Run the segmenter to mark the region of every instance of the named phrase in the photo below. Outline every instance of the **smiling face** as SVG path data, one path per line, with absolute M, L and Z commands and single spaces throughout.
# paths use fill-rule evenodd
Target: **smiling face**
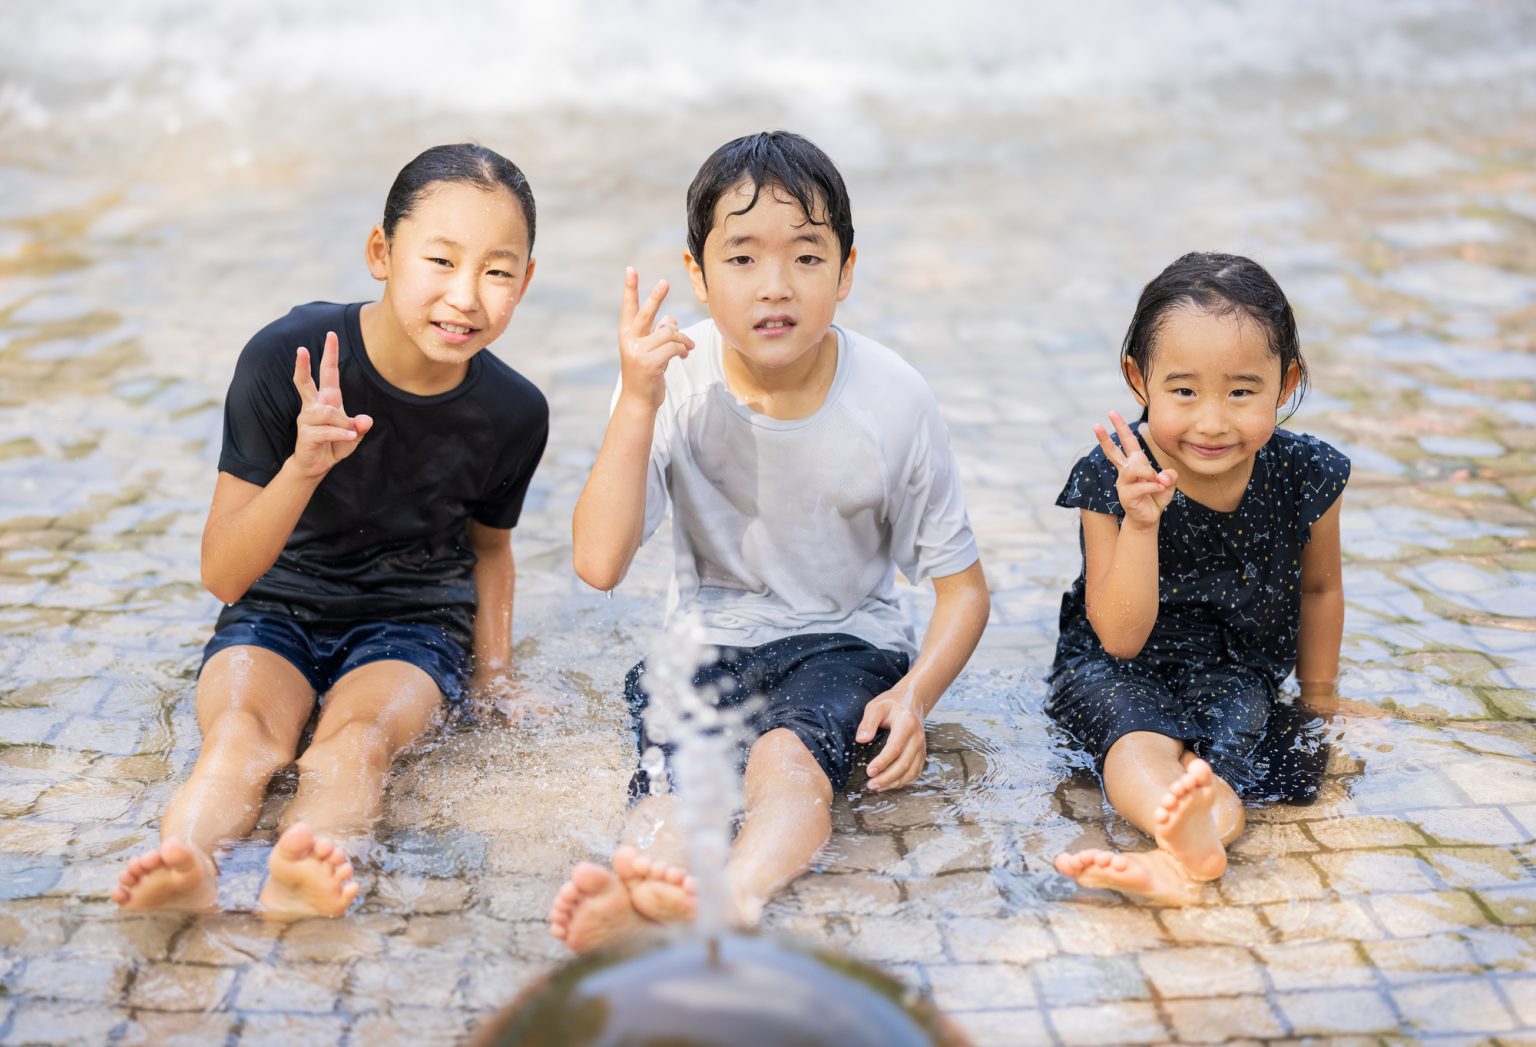
M 1254 454 L 1269 441 L 1275 428 L 1277 408 L 1289 398 L 1301 376 L 1299 366 L 1282 376 L 1279 360 L 1259 325 L 1239 312 L 1218 316 L 1192 306 L 1170 312 L 1156 335 L 1146 380 L 1130 360 L 1125 363 L 1127 380 L 1147 410 L 1146 432 L 1164 466 L 1171 466 L 1179 472 L 1179 486 L 1198 498 L 1201 492 L 1230 492 L 1234 483 L 1246 484 Z
M 840 246 L 830 226 L 811 221 L 793 197 L 766 185 L 749 211 L 735 215 L 752 201 L 753 185 L 745 180 L 721 196 L 715 207 L 715 221 L 704 243 L 703 259 L 685 256 L 694 291 L 709 310 L 728 350 L 736 352 L 747 367 L 764 377 L 793 372 L 797 364 L 804 366 L 824 345 L 838 304 L 850 292 L 855 255 L 840 265 Z
M 506 189 L 487 190 L 462 182 L 439 182 L 423 193 L 387 240 L 377 226 L 370 236 L 366 252 L 371 273 L 387 283 L 380 303 L 384 316 L 394 322 L 383 327 L 395 334 L 386 345 L 369 345 L 370 356 L 378 351 L 388 358 L 384 363 L 409 374 L 425 374 L 447 368 L 461 372 L 470 358 L 502 335 L 531 278 L 534 266 L 528 255 L 528 231 L 519 201 Z

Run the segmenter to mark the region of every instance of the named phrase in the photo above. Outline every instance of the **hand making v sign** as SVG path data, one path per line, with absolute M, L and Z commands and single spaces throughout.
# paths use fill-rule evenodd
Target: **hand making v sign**
M 664 316 L 656 323 L 657 313 L 668 292 L 666 280 L 659 281 L 642 306 L 638 298 L 638 273 L 631 266 L 626 272 L 618 339 L 621 358 L 622 394 L 639 397 L 654 410 L 659 408 L 665 398 L 664 374 L 672 357 L 685 356 L 694 346 L 693 340 L 679 330 L 674 317 Z
M 1170 469 L 1155 471 L 1135 434 L 1119 413 L 1111 411 L 1108 416 L 1121 442 L 1118 448 L 1102 424 L 1094 425 L 1094 432 L 1106 457 L 1118 470 L 1116 492 L 1127 523 L 1142 528 L 1156 528 L 1163 512 L 1176 491 L 1177 473 Z
M 295 356 L 294 384 L 301 398 L 301 409 L 296 421 L 297 435 L 293 458 L 303 475 L 312 478 L 323 477 L 337 463 L 352 453 L 372 426 L 372 418 L 367 415 L 348 416 L 344 410 L 339 382 L 338 341 L 335 332 L 327 332 L 320 368 L 320 383 L 318 389 L 312 378 L 310 355 L 306 347 L 298 347 Z

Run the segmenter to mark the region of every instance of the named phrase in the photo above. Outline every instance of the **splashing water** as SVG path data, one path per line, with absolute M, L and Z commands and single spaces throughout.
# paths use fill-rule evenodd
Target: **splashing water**
M 679 616 L 670 624 L 647 659 L 647 688 L 652 698 L 644 714 L 647 735 L 659 743 L 642 754 L 642 766 L 648 771 L 654 792 L 668 788 L 663 745 L 675 749 L 672 763 L 675 774 L 678 818 L 687 843 L 688 865 L 696 883 L 698 931 L 712 938 L 730 926 L 731 902 L 726 875 L 733 818 L 740 806 L 741 792 L 734 756 L 745 727 L 747 705 L 721 708 L 717 687 L 695 685 L 697 669 L 714 661 L 715 648 L 704 642 L 701 622 L 694 616 Z

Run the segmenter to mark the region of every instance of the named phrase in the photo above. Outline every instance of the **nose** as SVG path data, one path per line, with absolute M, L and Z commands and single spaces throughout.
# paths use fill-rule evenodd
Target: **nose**
M 478 283 L 477 274 L 473 268 L 467 266 L 457 270 L 449 282 L 444 299 L 451 307 L 467 315 L 475 311 L 478 305 Z
M 792 296 L 792 289 L 785 266 L 775 262 L 770 262 L 758 268 L 760 281 L 757 290 L 757 296 L 760 301 L 771 302 L 784 301 Z
M 1225 432 L 1227 428 L 1227 418 L 1226 405 L 1221 399 L 1202 399 L 1196 412 L 1196 430 L 1205 434 L 1219 434 Z

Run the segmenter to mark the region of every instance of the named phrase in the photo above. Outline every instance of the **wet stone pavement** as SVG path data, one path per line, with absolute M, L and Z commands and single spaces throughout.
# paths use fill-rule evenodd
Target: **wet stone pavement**
M 1342 115 L 1323 91 L 1284 114 L 1238 96 L 1226 121 L 1123 104 L 1098 113 L 975 114 L 960 122 L 876 110 L 841 151 L 835 125 L 807 127 L 846 165 L 860 229 L 860 278 L 841 318 L 904 352 L 934 385 L 950 425 L 995 599 L 993 623 L 971 666 L 931 718 L 928 770 L 901 795 L 839 797 L 835 837 L 818 866 L 768 909 L 768 926 L 876 962 L 937 999 L 979 1043 L 1536 1043 L 1536 178 L 1536 123 L 1475 82 L 1426 101 L 1361 97 Z M 623 672 L 654 638 L 666 582 L 666 536 L 654 540 L 611 600 L 582 588 L 569 571 L 568 515 L 599 441 L 614 371 L 611 327 L 623 263 L 680 281 L 681 195 L 696 158 L 752 120 L 695 118 L 687 156 L 657 161 L 603 120 L 507 120 L 476 130 L 539 174 L 541 275 L 499 351 L 548 393 L 555 417 L 551 443 L 518 532 L 517 652 L 526 687 L 559 707 L 552 718 L 515 728 L 490 715 L 450 724 L 402 762 L 376 842 L 359 853 L 364 898 L 344 920 L 269 926 L 251 912 L 291 774 L 276 781 L 258 833 L 224 856 L 221 916 L 118 916 L 106 894 L 123 862 L 155 842 L 158 815 L 196 756 L 191 679 L 217 606 L 197 585 L 197 545 L 216 460 L 223 384 L 244 338 L 295 300 L 370 294 L 355 251 L 404 149 L 358 140 L 348 171 L 290 152 L 219 168 L 231 145 L 217 126 L 197 131 L 209 182 L 145 164 L 114 170 L 0 168 L 0 716 L 0 1042 L 300 1045 L 453 1042 L 563 954 L 542 916 L 571 862 L 607 854 L 619 826 L 632 753 L 618 691 Z M 1270 265 L 1298 308 L 1315 388 L 1292 425 L 1339 443 L 1356 462 L 1344 512 L 1347 612 L 1342 692 L 1378 714 L 1337 719 L 1326 786 L 1314 806 L 1255 808 L 1227 875 L 1189 908 L 1161 908 L 1076 889 L 1050 870 L 1056 852 L 1086 845 L 1143 847 L 1040 714 L 1060 592 L 1078 570 L 1074 518 L 1051 504 L 1096 419 L 1131 404 L 1115 373 L 1115 348 L 1141 283 L 1191 246 L 1239 249 Z M 1087 183 L 1128 154 L 1137 157 L 1136 189 Z M 594 156 L 628 171 L 622 212 Z

